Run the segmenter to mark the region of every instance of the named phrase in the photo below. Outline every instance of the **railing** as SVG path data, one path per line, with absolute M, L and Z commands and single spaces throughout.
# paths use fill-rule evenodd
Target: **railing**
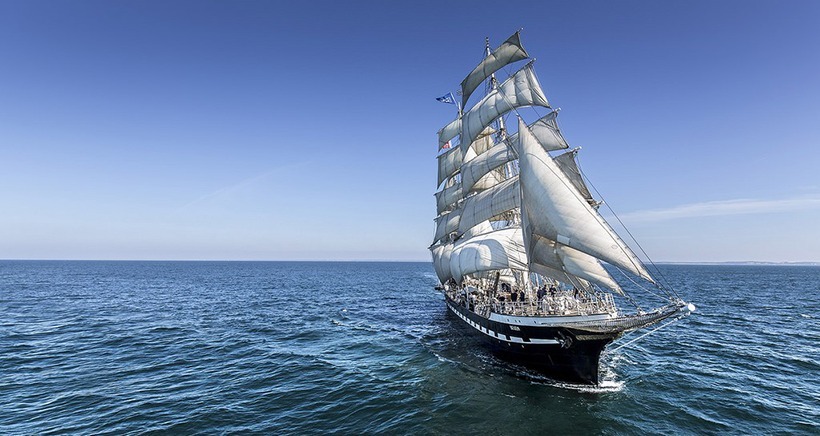
M 471 294 L 467 295 L 464 291 L 447 291 L 450 298 L 487 318 L 491 312 L 495 313 L 516 316 L 573 316 L 612 313 L 617 311 L 612 294 L 605 293 L 587 294 L 576 296 L 572 292 L 560 291 L 553 295 L 546 295 L 540 299 L 531 299 L 513 302 L 507 297 L 502 301 L 496 299 L 492 300 L 483 295 Z

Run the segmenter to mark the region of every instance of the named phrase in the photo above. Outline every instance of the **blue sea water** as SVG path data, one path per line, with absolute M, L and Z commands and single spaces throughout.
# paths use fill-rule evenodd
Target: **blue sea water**
M 178 262 L 0 261 L 0 434 L 250 433 L 273 434 L 644 434 L 819 434 L 820 426 L 820 267 L 660 265 L 662 274 L 684 297 L 698 305 L 697 313 L 603 357 L 605 384 L 597 389 L 555 383 L 495 358 L 447 313 L 430 263 Z

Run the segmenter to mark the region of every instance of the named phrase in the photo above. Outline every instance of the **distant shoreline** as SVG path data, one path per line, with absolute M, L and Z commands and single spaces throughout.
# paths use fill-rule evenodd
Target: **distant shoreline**
M 256 260 L 234 259 L 121 259 L 0 259 L 0 262 L 247 262 L 314 263 L 432 263 L 428 260 L 382 260 L 378 259 L 362 260 L 285 260 Z M 781 262 L 759 261 L 728 261 L 718 262 L 696 261 L 657 261 L 653 264 L 662 265 L 686 265 L 737 266 L 820 266 L 820 262 Z
M 778 262 L 756 261 L 736 261 L 714 262 L 700 262 L 694 261 L 692 262 L 654 262 L 655 264 L 674 265 L 716 265 L 739 266 L 820 266 L 820 262 Z

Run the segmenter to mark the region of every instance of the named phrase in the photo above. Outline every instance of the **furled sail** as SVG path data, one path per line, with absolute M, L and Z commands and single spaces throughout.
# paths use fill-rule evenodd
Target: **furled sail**
M 576 158 L 579 148 L 577 148 L 557 156 L 554 159 L 560 168 L 572 184 L 587 201 L 592 207 L 597 208 L 600 203 L 593 198 L 578 168 Z
M 461 147 L 466 148 L 482 130 L 500 116 L 515 108 L 525 106 L 538 106 L 549 107 L 549 103 L 538 82 L 530 62 L 487 95 L 461 117 Z
M 488 56 L 461 82 L 462 100 L 462 107 L 464 107 L 470 96 L 479 85 L 492 74 L 501 68 L 513 62 L 525 59 L 529 56 L 521 44 L 520 39 L 520 32 L 516 32 L 497 48 Z
M 527 264 L 526 253 L 524 249 L 521 229 L 511 228 L 499 230 L 475 237 L 455 244 L 450 257 L 450 271 L 456 282 L 462 282 L 464 275 L 485 271 L 499 270 L 509 268 L 519 270 L 527 270 Z
M 545 150 L 541 147 L 523 122 L 519 119 L 519 174 L 522 191 L 522 215 L 526 215 L 527 228 L 524 229 L 526 233 L 541 236 L 545 238 L 576 249 L 609 263 L 625 269 L 649 281 L 655 282 L 633 252 L 613 231 L 596 210 L 592 208 L 576 189 Z M 527 243 L 533 244 L 532 237 Z

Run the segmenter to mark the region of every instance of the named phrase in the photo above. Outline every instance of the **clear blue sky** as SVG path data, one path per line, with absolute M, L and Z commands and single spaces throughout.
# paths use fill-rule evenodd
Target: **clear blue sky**
M 563 111 L 559 120 L 570 145 L 584 147 L 579 162 L 592 181 L 655 261 L 820 261 L 820 1 L 385 2 L 39 1 L 4 0 L 0 10 L 0 259 L 251 259 L 426 260 L 433 231 L 436 131 L 454 117 L 454 109 L 433 99 L 452 90 L 481 59 L 485 35 L 496 45 L 519 28 L 549 99 Z

